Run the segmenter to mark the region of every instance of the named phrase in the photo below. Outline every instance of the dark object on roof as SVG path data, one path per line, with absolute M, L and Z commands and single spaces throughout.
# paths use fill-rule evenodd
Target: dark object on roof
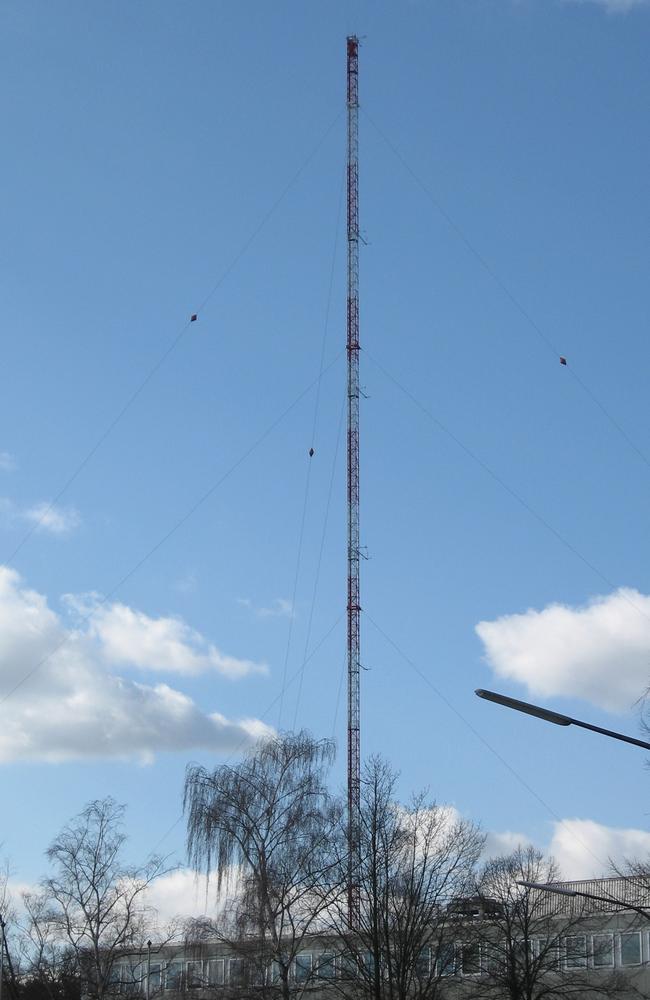
M 560 356 L 559 361 L 560 359 L 560 364 L 566 366 L 567 364 L 567 360 L 564 356 Z
M 198 317 L 197 314 L 192 314 L 190 318 L 190 322 L 196 322 Z
M 309 457 L 313 457 L 314 453 L 314 450 L 312 446 L 309 451 Z

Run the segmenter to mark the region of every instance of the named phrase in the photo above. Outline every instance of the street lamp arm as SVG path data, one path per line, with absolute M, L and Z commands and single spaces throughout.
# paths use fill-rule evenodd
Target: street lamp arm
M 528 703 L 494 692 L 478 688 L 475 693 L 478 697 L 500 705 L 535 717 L 554 724 L 567 727 L 573 725 L 650 751 L 650 743 L 613 731 Z

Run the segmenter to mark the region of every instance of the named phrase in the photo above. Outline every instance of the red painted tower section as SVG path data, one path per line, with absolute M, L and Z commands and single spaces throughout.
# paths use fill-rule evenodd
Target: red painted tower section
M 348 912 L 350 929 L 357 929 L 359 917 L 360 803 L 360 611 L 359 457 L 359 223 L 358 174 L 358 37 L 349 35 L 347 42 L 347 357 L 348 364 L 347 451 L 347 486 L 348 520 L 347 555 L 348 567 L 347 622 L 348 711 Z

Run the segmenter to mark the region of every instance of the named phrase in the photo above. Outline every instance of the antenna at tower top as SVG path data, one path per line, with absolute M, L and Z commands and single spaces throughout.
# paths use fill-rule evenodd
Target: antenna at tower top
M 347 549 L 348 577 L 347 608 L 348 719 L 348 919 L 351 930 L 358 928 L 359 912 L 360 807 L 360 588 L 359 481 L 359 212 L 358 189 L 358 36 L 347 36 L 347 363 L 347 482 L 348 528 Z

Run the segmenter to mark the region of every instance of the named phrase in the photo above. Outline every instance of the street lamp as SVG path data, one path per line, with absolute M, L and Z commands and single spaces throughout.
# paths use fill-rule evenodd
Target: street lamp
M 5 940 L 5 921 L 0 913 L 0 1000 L 2 1000 L 2 993 L 4 974 L 4 962 Z
M 557 725 L 566 727 L 574 725 L 626 743 L 634 745 L 650 751 L 650 743 L 573 718 L 547 709 L 490 691 L 478 688 L 475 693 L 478 697 Z
M 150 989 L 151 967 L 151 955 L 152 941 L 148 939 L 147 944 L 147 969 L 146 992 L 146 1000 L 150 1000 Z
M 613 898 L 587 892 L 556 886 L 526 881 L 516 881 L 516 884 L 529 889 L 533 889 L 569 897 L 580 897 L 622 907 L 622 908 L 634 911 L 642 915 L 645 919 L 650 920 L 650 907 L 643 907 Z

